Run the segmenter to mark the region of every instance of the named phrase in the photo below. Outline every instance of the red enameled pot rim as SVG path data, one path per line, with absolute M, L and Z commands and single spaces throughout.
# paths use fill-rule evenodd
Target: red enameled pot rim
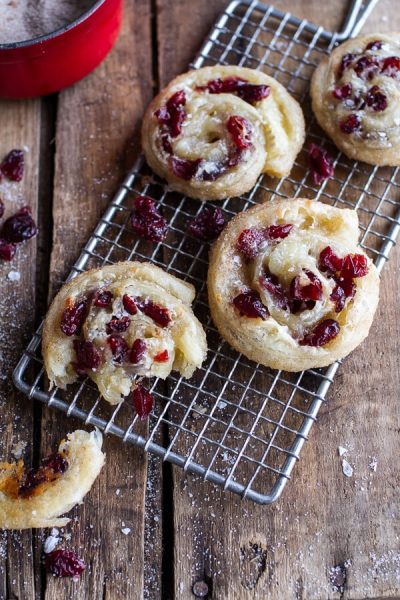
M 108 0 L 96 0 L 92 6 L 75 20 L 70 23 L 47 34 L 27 40 L 17 42 L 13 42 L 5 44 L 0 44 L 0 51 L 34 46 L 35 45 L 62 35 L 75 27 L 95 13 L 99 7 Z

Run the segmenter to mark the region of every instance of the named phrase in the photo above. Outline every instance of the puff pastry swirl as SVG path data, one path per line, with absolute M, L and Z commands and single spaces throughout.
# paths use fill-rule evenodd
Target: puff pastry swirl
M 212 317 L 222 336 L 236 349 L 249 358 L 266 366 L 295 372 L 310 368 L 323 367 L 348 354 L 367 336 L 378 303 L 379 279 L 375 266 L 358 245 L 358 219 L 355 211 L 339 209 L 306 199 L 296 199 L 270 202 L 253 208 L 236 216 L 226 227 L 212 249 L 208 279 L 209 301 Z
M 201 365 L 206 356 L 207 348 L 204 330 L 192 311 L 191 306 L 195 293 L 193 286 L 182 281 L 152 264 L 131 261 L 120 263 L 82 273 L 64 286 L 56 296 L 49 310 L 45 321 L 42 346 L 45 368 L 51 383 L 63 388 L 77 379 L 80 374 L 86 374 L 95 382 L 102 396 L 113 405 L 121 402 L 136 386 L 135 380 L 142 377 L 167 377 L 172 369 L 179 371 L 184 377 L 190 377 L 195 369 Z
M 105 456 L 101 449 L 103 435 L 97 430 L 90 433 L 80 430 L 67 435 L 67 440 L 61 441 L 58 451 L 46 458 L 36 472 L 26 472 L 22 459 L 15 463 L 0 463 L 0 529 L 20 529 L 46 527 L 63 527 L 69 522 L 70 518 L 59 518 L 62 514 L 66 513 L 79 503 L 91 488 L 104 463 Z
M 320 125 L 338 146 L 348 157 L 374 165 L 400 166 L 400 33 L 376 33 L 362 36 L 347 41 L 334 50 L 330 56 L 323 59 L 314 73 L 311 85 L 312 107 Z
M 214 66 L 191 71 L 177 77 L 153 99 L 145 114 L 142 129 L 142 143 L 147 162 L 158 175 L 166 179 L 172 188 L 190 197 L 206 200 L 214 200 L 242 194 L 252 188 L 261 172 L 280 177 L 289 174 L 296 156 L 304 142 L 304 120 L 301 108 L 281 84 L 264 73 L 243 67 L 227 66 Z

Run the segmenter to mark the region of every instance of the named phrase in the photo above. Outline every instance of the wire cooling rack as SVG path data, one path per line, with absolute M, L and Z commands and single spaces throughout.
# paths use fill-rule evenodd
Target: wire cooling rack
M 152 391 L 156 398 L 155 408 L 146 424 L 140 422 L 130 406 L 125 403 L 113 408 L 100 398 L 91 380 L 80 381 L 65 392 L 58 389 L 48 393 L 40 350 L 41 328 L 37 331 L 14 372 L 15 385 L 30 396 L 136 445 L 225 488 L 260 503 L 269 504 L 279 497 L 290 475 L 339 365 L 335 363 L 330 368 L 293 374 L 261 368 L 234 351 L 220 338 L 209 317 L 205 284 L 208 261 L 208 246 L 185 235 L 187 222 L 200 211 L 202 204 L 172 192 L 152 174 L 141 158 L 122 185 L 72 269 L 70 278 L 88 268 L 130 259 L 146 259 L 193 283 L 198 292 L 194 309 L 206 329 L 210 351 L 206 362 L 189 381 L 173 373 L 166 382 L 157 380 L 152 383 Z M 197 67 L 217 64 L 236 64 L 264 70 L 284 84 L 303 106 L 309 126 L 306 146 L 299 156 L 290 176 L 284 179 L 261 178 L 249 194 L 224 201 L 222 207 L 227 219 L 263 199 L 306 196 L 337 206 L 356 208 L 360 219 L 363 246 L 374 258 L 379 270 L 383 267 L 400 228 L 399 199 L 400 178 L 398 169 L 373 167 L 347 159 L 323 136 L 314 122 L 309 109 L 308 93 L 310 76 L 320 60 L 337 42 L 357 33 L 376 0 L 368 3 L 355 0 L 342 33 L 333 33 L 257 2 L 233 1 L 221 16 L 192 66 Z M 143 192 L 158 202 L 171 227 L 165 243 L 152 245 L 135 238 L 129 226 L 129 217 L 134 198 Z M 311 141 L 327 148 L 335 163 L 335 175 L 320 186 L 313 186 L 307 166 L 307 148 Z

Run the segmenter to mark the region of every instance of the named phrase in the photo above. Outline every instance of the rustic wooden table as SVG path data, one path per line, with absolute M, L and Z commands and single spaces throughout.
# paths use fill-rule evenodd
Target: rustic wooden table
M 291 481 L 278 504 L 262 508 L 219 490 L 112 438 L 106 440 L 107 464 L 84 504 L 73 511 L 73 522 L 65 529 L 67 543 L 84 557 L 89 567 L 78 583 L 46 577 L 40 562 L 45 531 L 4 532 L 0 534 L 0 597 L 4 599 L 191 599 L 193 582 L 206 581 L 212 599 L 256 599 L 400 598 L 400 575 L 398 465 L 400 368 L 398 359 L 400 332 L 398 309 L 400 254 L 395 248 L 383 275 L 381 301 L 369 339 L 344 362 Z M 114 51 L 90 77 L 58 95 L 28 101 L 0 103 L 0 155 L 15 147 L 27 147 L 27 170 L 22 184 L 20 203 L 30 204 L 37 216 L 41 234 L 20 252 L 14 262 L 0 265 L 1 295 L 1 456 L 10 459 L 13 445 L 25 441 L 28 460 L 35 461 L 69 431 L 82 425 L 34 403 L 14 391 L 10 375 L 24 346 L 45 310 L 47 302 L 62 281 L 139 149 L 138 133 L 144 108 L 158 88 L 184 69 L 227 1 L 151 0 L 127 0 L 122 32 Z M 325 3 L 318 0 L 279 0 L 274 5 L 333 29 L 339 27 L 347 1 Z M 365 28 L 380 31 L 400 29 L 400 14 L 391 0 L 381 0 Z M 337 446 L 347 447 L 354 470 L 353 478 L 343 477 Z M 11 281 L 7 274 L 12 270 L 20 272 L 20 281 Z M 121 532 L 122 526 L 131 528 L 127 536 Z M 370 467 L 375 457 L 377 470 Z

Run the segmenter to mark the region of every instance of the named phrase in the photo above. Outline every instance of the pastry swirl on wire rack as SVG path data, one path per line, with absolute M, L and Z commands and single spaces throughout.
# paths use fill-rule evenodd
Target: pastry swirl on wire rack
M 381 34 L 377 33 L 361 36 L 347 41 L 334 50 L 330 56 L 323 59 L 314 73 L 311 86 L 312 105 L 319 124 L 333 140 L 339 149 L 351 158 L 375 165 L 400 166 L 400 35 L 396 33 Z
M 306 369 L 326 366 L 350 353 L 367 335 L 377 306 L 379 294 L 379 279 L 375 266 L 358 245 L 358 220 L 356 211 L 336 208 L 307 199 L 294 199 L 266 203 L 239 214 L 228 224 L 212 248 L 208 278 L 209 301 L 212 317 L 223 338 L 247 357 L 266 366 L 295 372 Z
M 63 514 L 71 510 L 90 490 L 104 463 L 105 456 L 101 450 L 103 435 L 97 430 L 90 433 L 80 430 L 67 435 L 67 439 L 61 442 L 57 451 L 45 458 L 38 469 L 25 470 L 23 459 L 13 463 L 0 463 L 0 529 L 20 529 L 44 527 L 63 527 L 69 522 L 70 518 L 58 518 Z
M 204 330 L 192 311 L 191 306 L 195 293 L 194 287 L 165 272 L 160 268 L 145 262 L 122 262 L 80 274 L 62 288 L 53 301 L 45 320 L 42 345 L 45 368 L 51 384 L 64 388 L 82 375 L 87 375 L 95 382 L 102 396 L 113 405 L 119 403 L 134 390 L 141 377 L 167 377 L 172 369 L 179 371 L 184 377 L 190 377 L 196 368 L 200 367 L 206 355 L 207 347 Z
M 166 179 L 172 188 L 190 197 L 206 200 L 214 200 L 242 194 L 252 188 L 261 172 L 280 177 L 288 175 L 304 140 L 304 120 L 301 108 L 281 84 L 264 73 L 243 67 L 227 66 L 214 66 L 191 71 L 177 77 L 153 99 L 145 114 L 142 129 L 142 143 L 147 162 L 158 175 Z

